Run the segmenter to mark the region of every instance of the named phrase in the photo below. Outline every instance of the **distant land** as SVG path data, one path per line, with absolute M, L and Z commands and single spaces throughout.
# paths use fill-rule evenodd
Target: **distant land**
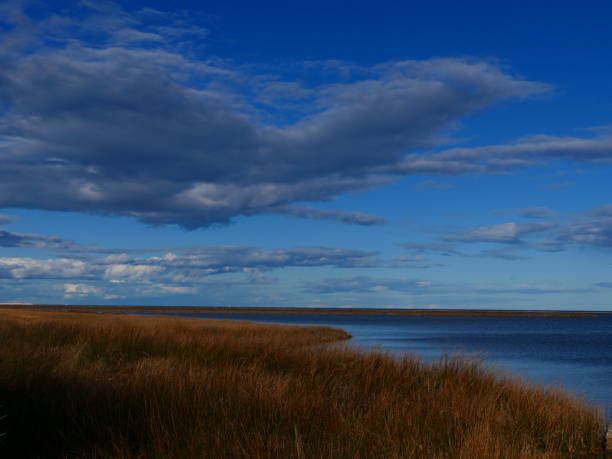
M 219 313 L 236 314 L 240 313 L 263 314 L 275 313 L 280 314 L 324 314 L 369 315 L 381 314 L 411 316 L 494 316 L 507 317 L 518 316 L 541 317 L 596 317 L 603 314 L 609 314 L 612 312 L 598 311 L 569 311 L 515 310 L 502 310 L 488 309 L 478 310 L 456 309 L 415 309 L 363 308 L 313 308 L 297 307 L 293 308 L 263 307 L 225 307 L 211 306 L 195 307 L 173 306 L 119 306 L 97 305 L 38 305 L 26 303 L 0 303 L 0 309 L 18 309 L 77 312 L 130 313 Z

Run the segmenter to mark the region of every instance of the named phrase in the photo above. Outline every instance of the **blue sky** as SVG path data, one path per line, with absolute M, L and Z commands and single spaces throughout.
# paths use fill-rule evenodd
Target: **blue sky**
M 514 2 L 503 5 L 486 2 L 428 2 L 427 7 L 398 2 L 200 2 L 10 1 L 0 4 L 0 302 L 103 304 L 612 310 L 612 196 L 612 70 L 609 2 L 584 2 L 578 7 L 552 2 Z

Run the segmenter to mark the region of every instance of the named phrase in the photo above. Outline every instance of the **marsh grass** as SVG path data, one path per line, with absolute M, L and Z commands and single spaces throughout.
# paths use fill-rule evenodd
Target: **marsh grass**
M 592 457 L 598 455 L 602 421 L 598 412 L 561 391 L 538 389 L 517 380 L 497 375 L 474 362 L 446 359 L 430 366 L 410 357 L 399 360 L 378 352 L 364 353 L 340 346 L 318 346 L 349 338 L 345 332 L 324 327 L 295 327 L 251 324 L 244 322 L 5 310 L 0 312 L 0 395 L 0 426 L 0 457 L 165 458 L 395 458 L 399 457 L 432 458 Z

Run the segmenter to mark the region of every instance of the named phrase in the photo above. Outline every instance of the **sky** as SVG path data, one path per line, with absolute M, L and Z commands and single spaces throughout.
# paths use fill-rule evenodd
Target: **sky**
M 293 1 L 74 1 L 0 1 L 0 303 L 222 306 L 612 310 L 612 35 L 609 28 L 610 2 L 495 2 Z

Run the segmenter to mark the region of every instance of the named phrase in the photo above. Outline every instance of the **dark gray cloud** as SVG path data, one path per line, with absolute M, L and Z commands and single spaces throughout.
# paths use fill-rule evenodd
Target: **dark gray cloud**
M 0 57 L 0 199 L 0 206 L 72 211 L 131 216 L 151 224 L 178 224 L 190 229 L 230 221 L 236 216 L 270 212 L 296 203 L 329 200 L 341 193 L 387 183 L 393 175 L 423 172 L 452 173 L 477 171 L 488 152 L 471 154 L 466 150 L 452 150 L 435 156 L 415 154 L 446 141 L 445 134 L 463 118 L 499 101 L 526 97 L 546 91 L 548 86 L 509 75 L 491 63 L 465 59 L 437 59 L 386 63 L 362 70 L 353 81 L 302 88 L 290 82 L 284 84 L 246 67 L 231 66 L 218 59 L 196 60 L 182 50 L 189 33 L 205 35 L 204 29 L 178 23 L 179 19 L 151 9 L 131 14 L 108 2 L 83 2 L 78 17 L 50 16 L 34 21 L 13 5 L 3 17 L 12 25 L 4 38 L 12 43 Z M 279 117 L 261 110 L 253 89 L 267 87 L 263 96 L 273 99 L 298 95 L 307 98 L 307 114 L 285 113 Z M 336 221 L 361 224 L 377 221 L 363 217 L 336 214 Z M 511 167 L 516 159 L 497 159 L 498 167 Z M 159 22 L 149 28 L 140 18 L 155 16 Z M 312 210 L 301 214 L 309 218 L 326 214 Z
M 273 213 L 303 218 L 319 220 L 330 220 L 343 223 L 354 224 L 365 226 L 381 225 L 386 223 L 385 219 L 379 216 L 358 212 L 349 212 L 334 210 L 329 210 L 319 209 L 307 206 L 283 206 L 272 209 Z

